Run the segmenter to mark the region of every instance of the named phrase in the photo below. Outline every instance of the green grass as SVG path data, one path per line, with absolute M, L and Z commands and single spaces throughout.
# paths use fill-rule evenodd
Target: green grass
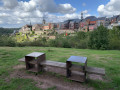
M 44 47 L 0 47 L 0 90 L 15 90 L 19 88 L 19 89 L 24 90 L 36 90 L 40 88 L 35 87 L 35 82 L 31 81 L 33 80 L 25 79 L 15 78 L 10 81 L 11 82 L 7 82 L 6 83 L 5 78 L 8 77 L 10 72 L 13 71 L 12 67 L 18 64 L 19 64 L 18 59 L 23 57 L 27 54 L 33 52 L 42 52 L 46 53 L 46 56 L 47 60 L 52 60 L 62 62 L 66 62 L 66 61 L 70 56 L 74 55 L 79 56 L 83 56 L 88 57 L 88 66 L 98 67 L 105 68 L 106 72 L 106 76 L 104 77 L 106 80 L 106 82 L 95 80 L 97 81 L 90 80 L 89 79 L 87 83 L 84 83 L 88 85 L 88 86 L 93 87 L 96 89 L 100 90 L 102 89 L 106 90 L 111 89 L 120 90 L 120 51 L 116 50 L 98 50 L 80 49 L 72 49 L 62 48 Z M 51 88 L 47 90 L 55 89 L 55 87 Z M 30 82 L 32 83 L 29 83 Z

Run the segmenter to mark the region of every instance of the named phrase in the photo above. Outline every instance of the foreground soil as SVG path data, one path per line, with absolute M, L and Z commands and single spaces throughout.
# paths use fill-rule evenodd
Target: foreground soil
M 57 77 L 56 74 L 48 73 L 49 72 L 44 72 L 40 74 L 30 73 L 25 70 L 25 65 L 18 65 L 13 67 L 14 71 L 12 73 L 11 71 L 10 77 L 6 79 L 8 81 L 13 78 L 20 78 L 31 79 L 36 82 L 36 87 L 37 87 L 41 88 L 45 90 L 45 89 L 55 87 L 55 90 L 94 90 L 94 88 L 92 87 L 88 87 L 87 84 L 85 84 L 77 82 L 68 80 L 64 77 L 58 75 Z M 94 79 L 104 80 L 102 78 L 102 77 L 95 75 L 89 75 L 89 78 Z

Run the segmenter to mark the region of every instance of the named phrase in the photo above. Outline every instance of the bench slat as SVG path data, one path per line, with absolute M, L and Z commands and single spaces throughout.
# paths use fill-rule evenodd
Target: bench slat
M 18 60 L 21 62 L 25 62 L 25 57 L 22 58 Z
M 46 61 L 39 64 L 43 65 L 47 66 L 45 65 L 50 66 L 63 68 L 66 68 L 66 63 L 59 62 L 53 61 Z
M 105 75 L 105 69 L 101 68 L 91 67 L 87 67 L 86 72 L 89 74 L 96 74 L 101 75 Z

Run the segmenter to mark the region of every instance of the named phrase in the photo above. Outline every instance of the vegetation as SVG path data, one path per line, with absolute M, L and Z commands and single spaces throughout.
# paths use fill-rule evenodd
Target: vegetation
M 16 78 L 10 79 L 10 82 L 6 81 L 7 77 L 8 78 L 10 74 L 11 73 L 15 71 L 11 68 L 14 66 L 20 64 L 18 61 L 18 59 L 23 57 L 27 54 L 33 52 L 42 52 L 46 53 L 46 56 L 47 60 L 52 60 L 62 62 L 66 62 L 66 61 L 71 55 L 82 56 L 88 57 L 88 66 L 98 67 L 103 68 L 105 68 L 106 74 L 107 75 L 103 78 L 105 79 L 104 81 L 94 80 L 88 80 L 88 82 L 82 85 L 87 85 L 91 87 L 93 87 L 98 90 L 120 90 L 120 51 L 116 50 L 94 50 L 84 49 L 62 48 L 44 47 L 8 47 L 0 47 L 0 90 L 15 90 L 19 88 L 21 90 L 37 90 L 40 88 L 35 87 L 35 82 L 32 80 L 28 79 Z
M 90 34 L 90 38 L 88 42 L 88 46 L 93 49 L 108 49 L 109 41 L 108 35 L 108 31 L 107 28 L 106 28 L 102 26 L 100 27 L 98 27 L 98 29 Z
M 115 27 L 117 28 L 113 28 L 113 30 L 110 30 L 109 33 L 109 45 L 110 49 L 119 49 L 120 51 L 120 27 Z
M 41 46 L 58 47 L 71 48 L 88 49 L 88 48 L 91 49 L 106 50 L 111 49 L 115 49 L 120 50 L 120 28 L 118 27 L 112 29 L 114 30 L 109 30 L 106 28 L 102 26 L 101 26 L 97 28 L 97 30 L 90 32 L 77 32 L 74 34 L 68 34 L 67 36 L 64 34 L 58 35 L 60 34 L 58 34 L 54 32 L 50 34 L 54 35 L 52 34 L 56 35 L 56 39 L 52 40 L 49 39 L 44 37 L 44 38 L 41 36 L 36 36 L 35 38 L 34 32 L 33 32 L 29 34 L 24 34 L 24 35 L 21 33 L 17 34 L 15 38 L 14 36 L 8 38 L 7 36 L 1 36 L 0 41 L 1 42 L 0 46 Z
M 0 35 L 7 35 L 12 34 L 14 30 L 18 30 L 20 28 L 0 28 Z
M 101 26 L 97 28 L 98 29 L 92 32 L 78 32 L 73 36 L 65 36 L 67 37 L 61 36 L 63 35 L 57 36 L 58 37 L 54 40 L 50 40 L 50 41 L 49 45 L 55 47 L 60 47 L 71 48 L 75 48 L 88 49 L 86 48 L 102 50 L 111 49 L 120 49 L 120 28 L 117 27 L 112 30 L 108 30 L 108 29 L 102 26 Z
M 5 36 L 0 36 L 0 46 L 8 46 L 12 47 L 16 46 L 16 42 L 14 38 L 13 37 Z

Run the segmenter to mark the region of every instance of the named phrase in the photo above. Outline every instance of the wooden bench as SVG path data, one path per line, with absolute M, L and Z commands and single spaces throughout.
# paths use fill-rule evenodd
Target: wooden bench
M 105 69 L 102 68 L 92 67 L 87 66 L 86 72 L 89 74 L 94 74 L 101 75 L 105 75 Z M 46 60 L 46 62 L 40 63 L 45 66 L 45 65 L 50 66 L 57 67 L 66 68 L 66 63 L 59 62 Z M 73 65 L 73 67 L 69 68 L 74 71 L 75 70 L 79 70 L 77 71 L 81 70 L 80 71 L 83 69 L 80 69 L 84 67 L 77 65 Z M 25 62 L 25 58 L 22 58 L 18 60 L 21 62 Z
M 28 71 L 37 72 L 44 71 L 57 73 L 61 75 L 66 76 L 71 80 L 82 82 L 85 82 L 87 78 L 87 74 L 94 74 L 101 75 L 105 75 L 105 69 L 102 68 L 90 67 L 87 66 L 87 57 L 76 56 L 72 56 L 68 59 L 67 59 L 66 63 L 59 62 L 55 61 L 46 60 L 45 58 L 45 54 L 44 53 L 34 52 L 32 53 L 31 53 L 25 56 L 25 58 L 18 59 L 20 60 L 18 61 L 25 62 L 26 64 L 26 68 Z M 83 64 L 81 65 L 77 65 L 72 63 L 75 62 Z

